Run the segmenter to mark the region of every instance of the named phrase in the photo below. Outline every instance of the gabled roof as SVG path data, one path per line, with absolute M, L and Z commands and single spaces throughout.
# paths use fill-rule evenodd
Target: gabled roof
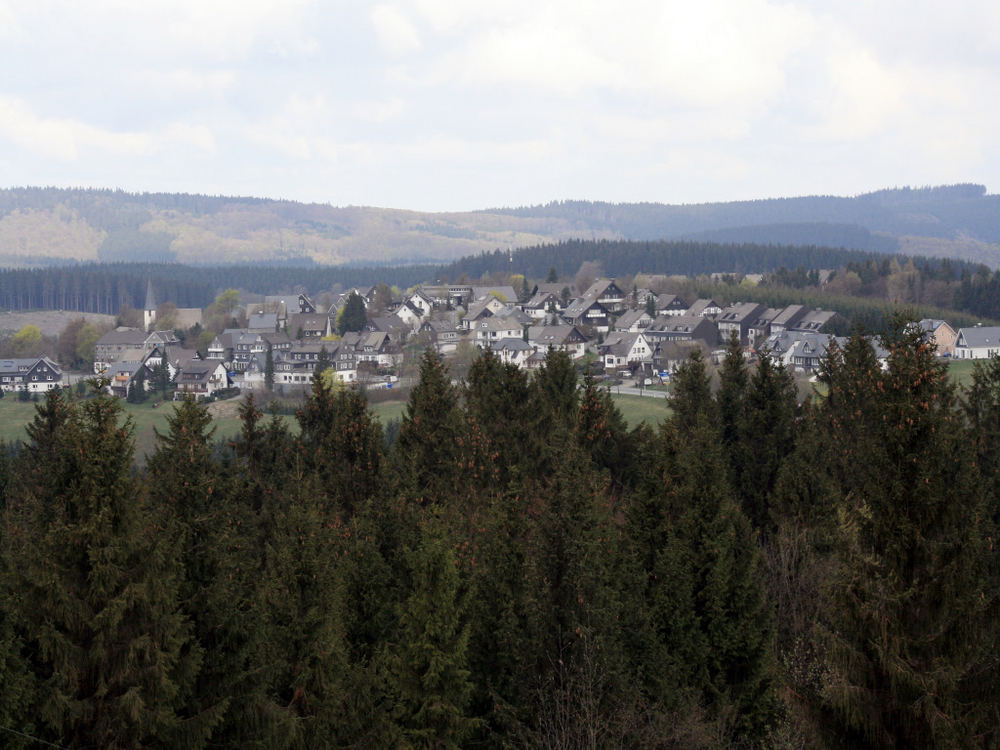
M 493 316 L 491 317 L 482 319 L 476 322 L 474 327 L 478 331 L 520 330 L 523 326 L 521 322 L 513 316 Z
M 271 330 L 276 330 L 278 326 L 278 317 L 276 313 L 257 313 L 251 315 L 248 321 L 248 328 L 262 330 L 262 329 Z
M 596 281 L 586 290 L 582 296 L 589 299 L 598 299 L 604 297 L 617 298 L 624 298 L 625 294 L 617 285 L 613 279 L 600 279 Z
M 746 303 L 738 303 L 730 306 L 724 309 L 719 316 L 718 321 L 720 324 L 727 323 L 753 323 L 766 308 L 762 305 L 755 303 L 750 302 Z
M 810 312 L 810 308 L 804 305 L 795 304 L 784 307 L 771 322 L 773 326 L 782 326 L 786 328 L 792 327 Z
M 602 354 L 610 354 L 623 357 L 629 354 L 642 334 L 637 332 L 614 332 L 608 334 L 604 341 L 598 348 Z
M 602 304 L 595 298 L 584 298 L 575 298 L 561 313 L 564 318 L 571 319 L 575 319 L 582 316 L 589 310 L 593 308 L 600 308 L 601 311 L 607 313 Z
M 688 309 L 687 313 L 688 315 L 704 317 L 706 312 L 710 308 L 718 308 L 720 311 L 723 307 L 713 299 L 709 298 L 702 298 L 695 301 Z
M 102 335 L 96 342 L 97 345 L 133 345 L 140 346 L 144 344 L 148 336 L 142 329 L 119 327 Z
M 585 342 L 586 338 L 575 326 L 565 325 L 561 326 L 537 326 L 529 329 L 529 342 L 535 342 L 542 346 L 555 346 Z
M 498 286 L 472 286 L 472 300 L 479 301 L 489 298 L 490 296 L 497 297 L 500 302 L 507 303 L 515 303 L 518 299 L 518 294 L 511 285 L 502 285 Z
M 1000 347 L 1000 327 L 975 326 L 960 329 L 958 335 L 958 346 L 972 348 Z
M 645 308 L 636 308 L 638 309 L 628 311 L 624 313 L 616 320 L 615 325 L 616 329 L 627 329 L 639 323 L 641 320 L 646 319 L 652 323 L 652 317 L 648 315 Z
M 685 301 L 679 296 L 672 294 L 663 293 L 656 297 L 654 304 L 657 310 L 662 310 L 666 309 L 671 310 L 687 309 L 688 307 Z
M 7 358 L 0 360 L 0 373 L 7 374 L 21 374 L 32 371 L 39 363 L 43 363 L 55 372 L 61 374 L 61 369 L 58 364 L 47 357 L 35 357 L 33 358 Z

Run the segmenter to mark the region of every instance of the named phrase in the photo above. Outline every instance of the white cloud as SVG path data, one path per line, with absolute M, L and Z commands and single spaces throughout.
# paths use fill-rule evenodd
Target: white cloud
M 39 116 L 25 103 L 13 98 L 0 96 L 0 132 L 12 142 L 41 156 L 58 160 L 75 161 L 92 151 L 98 151 L 105 155 L 141 157 L 178 147 L 192 147 L 204 152 L 215 151 L 214 138 L 207 128 L 182 123 L 170 125 L 156 132 L 130 132 L 112 131 L 94 126 L 76 119 Z
M 383 51 L 392 56 L 402 56 L 419 50 L 421 46 L 420 38 L 415 28 L 400 10 L 390 5 L 380 4 L 371 11 L 371 20 L 381 47 Z

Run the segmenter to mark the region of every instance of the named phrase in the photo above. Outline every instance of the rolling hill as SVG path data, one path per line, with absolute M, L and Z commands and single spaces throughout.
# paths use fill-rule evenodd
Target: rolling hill
M 691 240 L 710 242 L 824 246 L 956 258 L 1000 267 L 1000 196 L 990 195 L 982 185 L 958 185 L 932 188 L 885 190 L 853 197 L 819 196 L 708 204 L 672 205 L 652 203 L 622 204 L 582 201 L 561 201 L 539 206 L 489 209 L 462 213 L 430 213 L 370 207 L 343 207 L 254 198 L 56 188 L 15 188 L 0 190 L 0 266 L 17 267 L 86 262 L 165 262 L 229 264 L 261 263 L 299 265 L 387 264 L 445 262 L 495 249 L 517 248 L 572 239 Z

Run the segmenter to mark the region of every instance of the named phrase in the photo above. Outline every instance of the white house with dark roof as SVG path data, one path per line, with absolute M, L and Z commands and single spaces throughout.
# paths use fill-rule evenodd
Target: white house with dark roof
M 959 359 L 985 359 L 1000 354 L 1000 327 L 977 326 L 959 329 L 954 349 L 954 358 Z
M 527 369 L 529 365 L 529 360 L 535 352 L 535 348 L 520 338 L 507 338 L 489 343 L 490 348 L 503 364 L 512 364 L 521 369 Z
M 528 341 L 536 350 L 536 354 L 544 355 L 550 348 L 567 352 L 574 359 L 581 358 L 585 355 L 587 338 L 574 326 L 568 324 L 561 326 L 534 326 L 529 328 Z
M 652 361 L 653 348 L 641 332 L 613 332 L 608 334 L 604 342 L 598 345 L 598 353 L 602 360 L 606 370 L 612 371 L 622 367 L 628 367 L 634 364 L 647 363 Z
M 10 358 L 0 360 L 0 390 L 7 392 L 16 391 L 27 391 L 31 393 L 41 393 L 62 386 L 63 374 L 60 366 L 46 356 L 35 358 Z

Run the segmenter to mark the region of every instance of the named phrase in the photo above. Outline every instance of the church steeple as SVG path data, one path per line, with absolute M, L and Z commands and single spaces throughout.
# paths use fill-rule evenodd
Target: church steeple
M 155 321 L 156 303 L 151 280 L 148 280 L 147 285 L 146 299 L 144 309 L 144 326 L 148 332 Z

